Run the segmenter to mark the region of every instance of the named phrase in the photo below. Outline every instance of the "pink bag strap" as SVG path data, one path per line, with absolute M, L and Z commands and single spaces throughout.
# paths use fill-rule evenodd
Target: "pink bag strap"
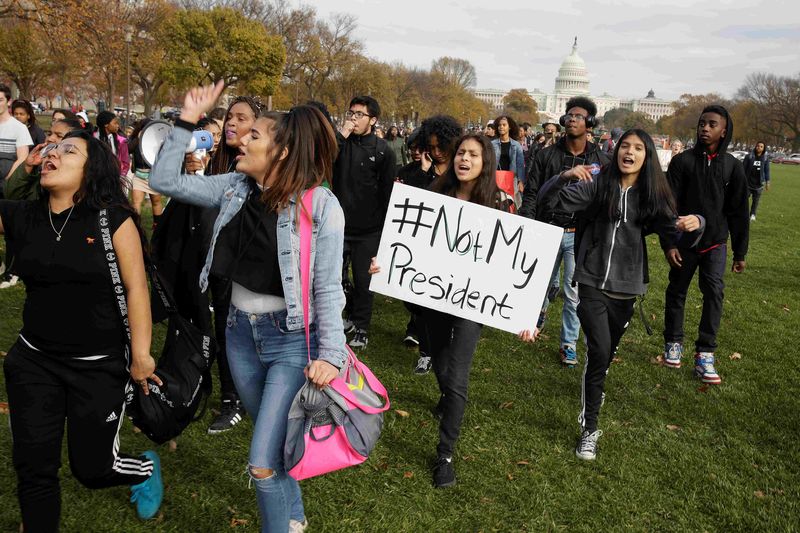
M 310 290 L 310 262 L 312 230 L 313 196 L 315 188 L 310 188 L 302 195 L 302 209 L 300 209 L 300 251 L 301 273 L 301 288 L 303 304 L 303 311 L 307 349 L 307 355 L 309 364 L 311 363 L 310 350 L 309 298 Z
M 302 199 L 302 209 L 300 215 L 300 251 L 301 273 L 301 289 L 305 327 L 308 362 L 311 363 L 310 350 L 310 325 L 308 320 L 310 303 L 310 264 L 312 229 L 313 196 L 315 187 L 304 192 Z M 345 382 L 337 377 L 329 384 L 333 389 L 358 408 L 368 414 L 376 414 L 384 412 L 389 409 L 390 404 L 387 390 L 374 375 L 368 367 L 359 361 L 351 349 L 347 345 L 349 363 L 351 368 L 355 368 L 364 378 L 371 390 L 382 397 L 385 403 L 383 407 L 377 408 L 360 404 Z

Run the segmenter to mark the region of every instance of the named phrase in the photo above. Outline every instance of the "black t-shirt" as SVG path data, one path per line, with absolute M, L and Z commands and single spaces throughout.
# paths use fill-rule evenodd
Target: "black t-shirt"
M 511 166 L 510 151 L 511 142 L 510 141 L 506 142 L 500 142 L 500 156 L 498 164 L 499 164 L 500 170 L 511 170 Z
M 47 199 L 28 201 L 0 200 L 0 212 L 9 254 L 14 258 L 11 270 L 22 279 L 26 287 L 26 299 L 23 312 L 23 328 L 20 334 L 34 347 L 43 351 L 71 356 L 106 355 L 120 352 L 124 344 L 124 333 L 115 299 L 98 223 L 98 213 L 91 210 L 82 203 L 77 204 L 67 220 L 69 210 L 52 215 L 52 225 L 59 230 L 64 226 L 60 242 L 49 221 Z M 122 208 L 111 208 L 109 212 L 112 235 L 131 214 Z
M 253 182 L 250 195 L 240 210 L 220 231 L 215 247 L 211 273 L 222 278 L 228 278 L 253 292 L 284 297 L 278 259 L 277 232 L 278 215 L 275 210 L 267 208 L 260 198 L 261 192 Z

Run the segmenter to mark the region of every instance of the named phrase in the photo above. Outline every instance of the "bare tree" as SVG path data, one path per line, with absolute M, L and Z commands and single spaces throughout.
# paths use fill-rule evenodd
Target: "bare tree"
M 800 150 L 800 75 L 793 77 L 777 76 L 765 73 L 753 73 L 746 78 L 744 86 L 739 89 L 738 96 L 755 102 L 767 123 L 777 132 L 783 131 L 794 151 Z
M 477 79 L 475 67 L 468 61 L 463 59 L 444 56 L 434 61 L 431 68 L 431 73 L 440 73 L 448 81 L 466 90 L 473 89 L 477 83 Z

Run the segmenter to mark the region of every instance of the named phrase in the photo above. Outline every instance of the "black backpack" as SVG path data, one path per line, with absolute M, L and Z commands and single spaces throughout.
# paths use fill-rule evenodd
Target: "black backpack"
M 146 269 L 150 275 L 154 297 L 153 307 L 160 306 L 168 317 L 167 335 L 161 355 L 158 359 L 155 372 L 162 381 L 163 387 L 148 380 L 149 395 L 145 395 L 142 389 L 129 381 L 126 391 L 126 410 L 134 425 L 152 440 L 160 444 L 176 437 L 192 422 L 203 417 L 212 388 L 210 370 L 216 350 L 214 341 L 190 322 L 179 315 L 173 299 L 165 287 L 156 268 L 147 256 L 145 256 Z M 124 291 L 108 228 L 109 221 L 106 209 L 99 212 L 99 223 L 114 292 L 117 296 L 118 309 L 126 332 L 126 342 L 130 341 L 130 333 Z

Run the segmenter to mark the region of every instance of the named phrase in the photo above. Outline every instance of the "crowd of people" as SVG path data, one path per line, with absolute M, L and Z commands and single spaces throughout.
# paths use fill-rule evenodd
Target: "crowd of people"
M 247 462 L 264 531 L 303 531 L 308 525 L 299 483 L 287 474 L 282 460 L 288 409 L 306 378 L 322 389 L 337 375 L 347 358 L 346 344 L 357 350 L 368 347 L 374 304 L 369 279 L 382 269 L 376 258 L 393 185 L 398 182 L 556 226 L 563 231 L 545 300 L 519 341 L 535 342 L 546 325 L 549 305 L 560 295 L 563 299 L 557 353 L 566 367 L 579 365 L 579 335 L 584 331 L 585 351 L 575 456 L 587 460 L 596 459 L 606 376 L 639 297 L 645 295 L 650 278 L 645 235 L 656 233 L 670 268 L 665 300 L 664 367 L 680 369 L 685 349 L 684 309 L 688 288 L 697 271 L 704 302 L 692 359 L 694 374 L 705 384 L 721 384 L 715 362 L 731 236 L 732 272 L 744 272 L 749 233 L 763 189 L 769 190 L 769 158 L 762 142 L 741 163 L 727 152 L 734 124 L 725 108 L 714 104 L 702 110 L 691 150 L 673 142 L 666 175 L 652 137 L 642 130 L 614 131 L 602 144 L 593 141 L 597 110 L 593 100 L 579 95 L 569 100 L 559 121 L 541 124 L 541 133 L 505 114 L 470 132 L 448 115 L 430 115 L 411 132 L 395 125 L 380 129 L 381 105 L 369 95 L 353 97 L 342 124 L 336 124 L 323 104 L 313 101 L 284 112 L 266 111 L 257 99 L 239 95 L 223 108 L 215 106 L 224 88 L 221 83 L 188 91 L 181 111 L 152 168 L 139 148 L 147 117 L 134 124 L 129 136 L 121 134 L 119 119 L 113 112 L 98 113 L 95 123 L 64 110 L 55 111 L 49 132 L 40 131 L 29 102 L 10 103 L 10 90 L 0 85 L 0 170 L 5 178 L 0 209 L 0 232 L 5 234 L 7 283 L 21 279 L 27 288 L 22 329 L 4 364 L 13 432 L 13 458 L 25 531 L 57 531 L 60 508 L 58 471 L 65 418 L 73 473 L 89 488 L 128 484 L 141 519 L 155 517 L 164 494 L 157 452 L 126 456 L 118 451 L 126 394 L 136 385 L 148 392 L 148 381 L 161 384 L 150 352 L 151 320 L 144 260 L 147 245 L 138 217 L 146 198 L 151 201 L 153 216 L 152 256 L 173 292 L 180 314 L 217 339 L 221 408 L 207 429 L 210 435 L 232 430 L 248 415 L 254 422 Z M 440 394 L 434 410 L 440 426 L 432 474 L 435 488 L 455 485 L 455 451 L 467 405 L 470 368 L 482 331 L 482 324 L 407 302 L 408 325 L 397 341 L 419 350 L 413 373 L 435 372 Z M 303 316 L 297 221 L 305 215 L 313 219 L 310 310 Z M 116 254 L 127 300 L 130 340 L 123 335 L 106 259 L 108 250 Z M 209 151 L 187 152 L 194 129 L 210 131 L 215 143 Z M 312 213 L 305 212 L 300 198 L 313 190 Z M 513 183 L 498 183 L 498 170 L 511 174 Z M 310 355 L 306 349 L 305 324 L 310 325 Z M 111 233 L 104 233 L 98 219 L 105 217 Z

